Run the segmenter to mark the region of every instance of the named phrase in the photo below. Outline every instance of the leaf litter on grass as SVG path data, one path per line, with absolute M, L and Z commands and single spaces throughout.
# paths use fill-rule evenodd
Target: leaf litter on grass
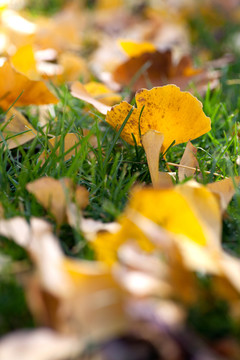
M 195 2 L 135 2 L 99 0 L 93 3 L 67 2 L 50 18 L 14 9 L 15 2 L 7 0 L 0 10 L 2 43 L 0 42 L 2 83 L 0 105 L 2 109 L 0 163 L 1 187 L 0 249 L 6 261 L 0 262 L 1 279 L 13 276 L 24 291 L 27 305 L 35 321 L 35 330 L 29 330 L 9 327 L 9 333 L 0 339 L 0 356 L 9 360 L 34 358 L 39 360 L 93 358 L 114 359 L 118 353 L 119 359 L 196 359 L 196 352 L 199 359 L 239 359 L 240 302 L 239 257 L 222 246 L 222 237 L 226 236 L 224 224 L 233 224 L 240 232 L 239 203 L 239 134 L 237 130 L 238 111 L 231 105 L 237 102 L 237 94 L 229 100 L 230 89 L 223 93 L 220 77 L 230 71 L 229 61 L 212 61 L 216 55 L 221 56 L 230 48 L 230 39 L 239 20 L 239 5 L 233 1 L 227 5 L 224 1 L 204 2 L 204 6 Z M 20 246 L 27 252 L 19 259 L 10 247 Z M 192 45 L 190 39 L 205 33 L 205 49 L 202 40 Z M 0 328 L 4 327 L 11 314 L 0 314 Z M 239 232 L 228 240 L 239 244 Z M 43 121 L 39 116 L 42 110 L 42 106 L 47 106 Z M 215 39 L 222 39 L 222 46 L 215 47 Z M 196 17 L 207 26 L 199 28 Z M 137 91 L 135 107 L 132 91 Z M 30 1 L 32 12 L 37 5 Z M 178 169 L 173 174 L 171 165 Z M 182 143 L 187 143 L 184 152 Z

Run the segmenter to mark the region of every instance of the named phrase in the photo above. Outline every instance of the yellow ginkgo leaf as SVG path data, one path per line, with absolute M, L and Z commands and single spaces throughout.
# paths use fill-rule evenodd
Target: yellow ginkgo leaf
M 14 108 L 11 108 L 7 113 L 6 118 L 2 124 L 1 123 L 0 130 L 2 127 L 2 134 L 4 137 L 9 149 L 13 149 L 35 138 L 37 132 L 23 115 L 18 111 Z M 1 138 L 0 142 L 2 142 Z
M 102 10 L 106 11 L 107 10 L 113 10 L 117 9 L 122 6 L 123 6 L 123 0 L 114 0 L 110 1 L 106 0 L 97 0 L 96 4 L 97 10 Z
M 127 55 L 130 57 L 133 57 L 138 56 L 144 53 L 148 53 L 155 52 L 156 50 L 155 46 L 152 44 L 148 42 L 137 42 L 129 40 L 119 40 L 119 44 Z
M 34 53 L 32 45 L 28 44 L 19 48 L 16 52 L 10 59 L 12 64 L 16 70 L 25 75 L 30 79 L 33 80 L 39 80 L 40 77 L 37 70 L 36 59 L 35 61 Z
M 162 147 L 162 153 L 175 141 L 175 145 L 194 139 L 208 132 L 211 128 L 210 119 L 204 113 L 202 109 L 202 103 L 195 97 L 188 92 L 182 92 L 176 85 L 169 85 L 161 87 L 157 87 L 150 90 L 142 89 L 137 92 L 135 97 L 137 106 L 133 111 L 122 132 L 121 137 L 130 144 L 134 145 L 133 134 L 138 145 L 142 145 L 139 133 L 139 128 L 143 136 L 149 130 L 156 130 L 164 135 L 164 139 Z M 133 107 L 126 102 L 122 102 L 115 106 L 107 113 L 106 120 L 109 124 L 118 130 Z
M 186 237 L 195 242 L 201 245 L 205 245 L 209 242 L 214 243 L 218 243 L 220 239 L 221 227 L 221 216 L 219 203 L 213 194 L 205 187 L 193 181 L 184 184 L 175 186 L 175 188 L 158 190 L 147 188 L 134 192 L 132 197 L 128 206 L 159 225 L 173 234 Z
M 18 72 L 11 66 L 9 62 L 5 62 L 3 66 L 0 69 L 0 106 L 5 110 L 9 108 L 14 102 L 16 106 L 36 105 L 51 104 L 49 103 L 56 104 L 58 101 L 57 97 L 48 89 L 44 82 L 40 81 L 34 81 L 29 79 L 24 75 Z
M 90 82 L 84 85 L 84 87 L 88 93 L 94 97 L 97 100 L 101 102 L 106 105 L 110 106 L 114 105 L 118 103 L 122 100 L 121 96 L 115 93 L 105 85 L 101 83 L 93 81 Z
M 120 230 L 115 233 L 106 233 L 98 234 L 92 245 L 97 255 L 98 259 L 110 265 L 116 260 L 119 247 L 128 240 L 136 240 L 140 247 L 146 251 L 152 251 L 155 247 L 151 240 L 135 219 L 138 214 L 154 223 L 166 232 L 166 241 L 168 241 L 167 233 L 171 234 L 177 242 L 187 241 L 192 242 L 199 246 L 212 248 L 218 251 L 220 246 L 221 228 L 221 213 L 219 203 L 216 197 L 204 186 L 190 180 L 190 182 L 170 188 L 164 189 L 158 189 L 146 188 L 133 191 L 132 196 L 125 211 L 118 221 L 121 226 Z

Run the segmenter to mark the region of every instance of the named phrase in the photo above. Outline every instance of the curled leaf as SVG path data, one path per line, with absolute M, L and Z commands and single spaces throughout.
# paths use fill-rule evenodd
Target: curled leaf
M 183 155 L 181 159 L 180 164 L 184 167 L 179 167 L 178 172 L 178 176 L 180 181 L 182 181 L 186 178 L 184 177 L 190 177 L 194 175 L 196 171 L 195 170 L 195 169 L 200 167 L 199 166 L 196 156 L 197 152 L 197 150 L 192 144 L 189 140 L 188 142 Z M 191 167 L 192 169 L 189 168 Z
M 164 135 L 161 133 L 154 130 L 149 130 L 149 131 L 145 133 L 142 137 L 142 144 L 146 153 L 147 160 L 151 177 L 152 181 L 153 187 L 157 187 L 159 184 L 159 157 L 162 146 L 164 139 Z
M 227 208 L 227 207 L 235 193 L 237 188 L 240 183 L 240 176 L 237 176 L 232 179 L 231 178 L 227 179 L 225 179 L 212 183 L 207 184 L 208 189 L 219 196 L 222 210 L 223 213 Z
M 101 113 L 105 115 L 107 114 L 107 113 L 111 108 L 103 103 L 93 98 L 92 96 L 85 88 L 80 82 L 74 82 L 71 87 L 71 94 L 75 97 L 87 102 L 88 103 L 92 105 Z
M 35 138 L 37 134 L 36 130 L 32 126 L 28 121 L 19 111 L 12 107 L 7 113 L 6 117 L 4 121 L 1 125 L 3 138 L 4 137 L 9 149 L 15 148 Z

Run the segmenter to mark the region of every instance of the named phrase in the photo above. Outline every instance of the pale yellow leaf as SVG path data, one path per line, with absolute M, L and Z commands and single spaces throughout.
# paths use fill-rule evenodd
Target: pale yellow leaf
M 222 211 L 223 213 L 227 208 L 227 207 L 230 202 L 236 191 L 236 189 L 240 183 L 240 176 L 237 176 L 232 179 L 231 178 L 225 179 L 212 183 L 207 184 L 208 189 L 212 191 L 214 193 L 218 195 L 219 194 Z
M 71 94 L 75 97 L 92 105 L 101 113 L 105 115 L 106 115 L 108 111 L 112 108 L 95 99 L 92 96 L 85 88 L 80 82 L 76 82 L 72 84 L 71 89 Z
M 183 167 L 179 167 L 178 172 L 178 176 L 180 181 L 182 181 L 186 178 L 184 177 L 189 177 L 194 176 L 194 175 L 196 171 L 195 169 L 200 167 L 199 166 L 196 156 L 197 152 L 197 150 L 192 144 L 189 140 L 188 142 L 183 155 L 181 159 L 180 163 Z M 190 166 L 193 169 L 189 169 Z M 185 166 L 187 167 L 185 169 L 184 165 Z
M 146 155 L 149 169 L 152 181 L 153 187 L 158 187 L 159 185 L 159 159 L 160 153 L 164 139 L 164 135 L 161 133 L 154 130 L 148 130 L 142 137 L 142 145 L 144 148 Z
M 2 132 L 9 149 L 12 149 L 24 144 L 29 141 L 35 138 L 37 134 L 37 132 L 23 115 L 17 110 L 15 108 L 11 108 L 7 113 L 6 117 L 3 123 L 1 124 Z

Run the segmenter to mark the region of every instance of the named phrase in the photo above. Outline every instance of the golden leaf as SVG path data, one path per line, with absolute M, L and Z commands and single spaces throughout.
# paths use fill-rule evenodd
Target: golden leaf
M 114 105 L 122 100 L 121 96 L 115 93 L 105 85 L 101 83 L 93 81 L 90 82 L 84 85 L 84 87 L 86 90 L 92 97 L 106 105 L 110 106 Z
M 202 103 L 196 98 L 188 92 L 181 92 L 179 88 L 174 85 L 168 85 L 161 87 L 157 87 L 150 90 L 142 89 L 137 92 L 135 97 L 137 106 L 133 111 L 122 132 L 121 137 L 130 144 L 134 145 L 132 134 L 134 135 L 138 145 L 141 145 L 139 133 L 139 127 L 143 136 L 148 130 L 156 130 L 164 135 L 164 139 L 162 147 L 162 153 L 175 141 L 175 145 L 197 138 L 207 132 L 211 129 L 210 120 L 204 113 L 202 109 Z M 126 102 L 122 102 L 118 105 L 114 106 L 111 110 L 107 112 L 106 120 L 110 125 L 118 130 L 132 108 L 132 106 Z
M 34 54 L 33 47 L 30 45 L 27 45 L 20 47 L 16 52 L 10 59 L 12 64 L 17 71 L 27 76 L 29 79 L 34 80 L 39 80 L 39 74 L 38 74 L 36 62 Z
M 151 53 L 156 51 L 156 49 L 154 45 L 148 42 L 137 42 L 129 40 L 119 40 L 118 42 L 119 44 L 127 55 L 130 57 L 135 57 L 140 55 L 144 53 Z
M 86 82 L 89 78 L 89 72 L 86 61 L 82 58 L 70 52 L 63 52 L 59 57 L 58 65 L 62 68 L 62 73 L 56 76 L 56 80 L 57 84 L 60 84 L 66 82 L 75 81 L 81 77 Z
M 34 81 L 29 79 L 24 75 L 19 73 L 14 69 L 11 66 L 8 62 L 5 62 L 3 66 L 0 69 L 0 105 L 4 110 L 8 109 L 16 100 L 15 106 L 37 105 L 48 104 L 52 103 L 55 104 L 59 101 L 48 89 L 44 82 L 40 81 Z
M 146 188 L 134 190 L 131 197 L 128 205 L 121 217 L 119 218 L 120 230 L 113 233 L 100 233 L 92 243 L 98 259 L 110 265 L 116 261 L 117 253 L 120 246 L 126 241 L 134 239 L 144 251 L 152 251 L 155 247 L 148 235 L 134 219 L 138 214 L 156 224 L 167 232 L 164 236 L 168 242 L 168 233 L 172 235 L 180 243 L 184 241 L 192 242 L 202 247 L 210 247 L 218 251 L 220 246 L 221 228 L 221 216 L 220 207 L 217 198 L 204 186 L 193 181 L 167 189 L 158 189 Z

